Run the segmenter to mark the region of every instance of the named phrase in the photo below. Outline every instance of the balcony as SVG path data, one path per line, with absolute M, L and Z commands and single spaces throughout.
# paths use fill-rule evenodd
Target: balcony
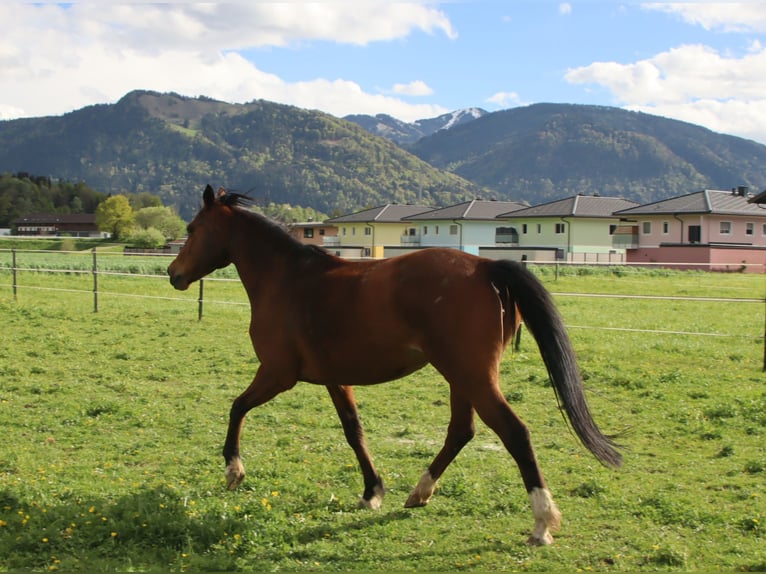
M 612 245 L 614 249 L 621 249 L 625 250 L 630 249 L 637 249 L 639 246 L 639 234 L 637 225 L 620 225 L 615 228 L 612 237 Z

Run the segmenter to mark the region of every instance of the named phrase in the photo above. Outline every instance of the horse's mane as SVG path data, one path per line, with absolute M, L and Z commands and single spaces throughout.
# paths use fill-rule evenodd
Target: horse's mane
M 316 245 L 304 244 L 289 234 L 285 225 L 275 221 L 260 213 L 249 209 L 255 203 L 255 199 L 245 194 L 228 191 L 217 198 L 223 205 L 236 208 L 247 217 L 257 221 L 259 225 L 270 237 L 288 247 L 291 253 L 299 257 L 308 257 L 330 261 L 336 261 L 335 257 L 324 249 Z

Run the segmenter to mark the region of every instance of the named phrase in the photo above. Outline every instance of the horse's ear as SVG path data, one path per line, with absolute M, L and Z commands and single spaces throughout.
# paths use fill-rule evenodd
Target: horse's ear
M 210 207 L 214 203 L 215 199 L 215 195 L 212 186 L 208 184 L 205 189 L 203 193 L 203 199 L 205 207 Z

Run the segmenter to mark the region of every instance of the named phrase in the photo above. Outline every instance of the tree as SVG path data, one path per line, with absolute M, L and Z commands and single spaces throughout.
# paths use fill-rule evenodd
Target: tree
M 100 203 L 96 210 L 96 223 L 99 230 L 109 232 L 114 240 L 118 240 L 127 238 L 134 227 L 134 215 L 128 199 L 125 195 L 114 195 Z
M 157 206 L 155 207 L 145 207 L 139 210 L 135 214 L 135 222 L 138 227 L 144 230 L 153 228 L 160 231 L 167 240 L 176 240 L 184 234 L 186 225 L 184 221 L 169 207 Z
M 161 248 L 167 243 L 163 232 L 155 228 L 150 227 L 145 229 L 140 229 L 134 232 L 130 237 L 129 241 L 132 246 L 140 248 Z
M 140 192 L 138 193 L 132 193 L 127 195 L 128 199 L 133 210 L 138 211 L 147 207 L 158 207 L 163 205 L 159 197 L 148 192 Z

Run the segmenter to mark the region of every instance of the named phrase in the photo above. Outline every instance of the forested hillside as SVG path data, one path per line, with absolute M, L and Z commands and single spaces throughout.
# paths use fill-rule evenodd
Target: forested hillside
M 0 174 L 0 227 L 9 228 L 14 220 L 20 216 L 35 213 L 94 213 L 98 204 L 106 198 L 106 194 L 100 193 L 81 182 L 58 181 L 44 176 L 37 176 L 26 173 Z
M 102 194 L 153 192 L 188 221 L 199 207 L 201 191 L 207 183 L 249 193 L 263 206 L 272 203 L 311 208 L 331 216 L 391 202 L 444 206 L 478 196 L 538 204 L 580 193 L 618 196 L 644 203 L 708 188 L 727 189 L 744 184 L 756 192 L 766 188 L 766 146 L 690 124 L 615 108 L 561 104 L 539 104 L 486 114 L 461 124 L 455 114 L 433 125 L 449 126 L 404 148 L 353 123 L 327 114 L 264 101 L 230 104 L 209 99 L 139 91 L 130 93 L 113 105 L 91 106 L 62 116 L 0 121 L 0 173 L 30 172 L 68 181 L 81 181 Z
M 187 98 L 172 94 L 133 91 L 115 104 L 92 106 L 61 116 L 0 122 L 0 171 L 27 171 L 87 182 L 93 188 L 110 194 L 147 191 L 158 194 L 165 205 L 175 206 L 186 220 L 198 209 L 202 189 L 208 183 L 248 192 L 264 204 L 271 202 L 307 206 L 331 215 L 386 202 L 422 202 L 440 206 L 482 193 L 479 187 L 461 178 L 431 166 L 387 140 L 373 136 L 356 125 L 323 113 L 262 101 L 241 105 L 227 104 L 203 98 Z
M 437 132 L 408 148 L 425 161 L 501 193 L 503 197 L 539 203 L 580 193 L 618 196 L 644 203 L 708 188 L 723 190 L 744 184 L 756 192 L 766 187 L 766 146 L 749 140 L 713 132 L 699 126 L 656 116 L 607 107 L 560 104 L 538 104 L 492 113 L 452 129 Z

